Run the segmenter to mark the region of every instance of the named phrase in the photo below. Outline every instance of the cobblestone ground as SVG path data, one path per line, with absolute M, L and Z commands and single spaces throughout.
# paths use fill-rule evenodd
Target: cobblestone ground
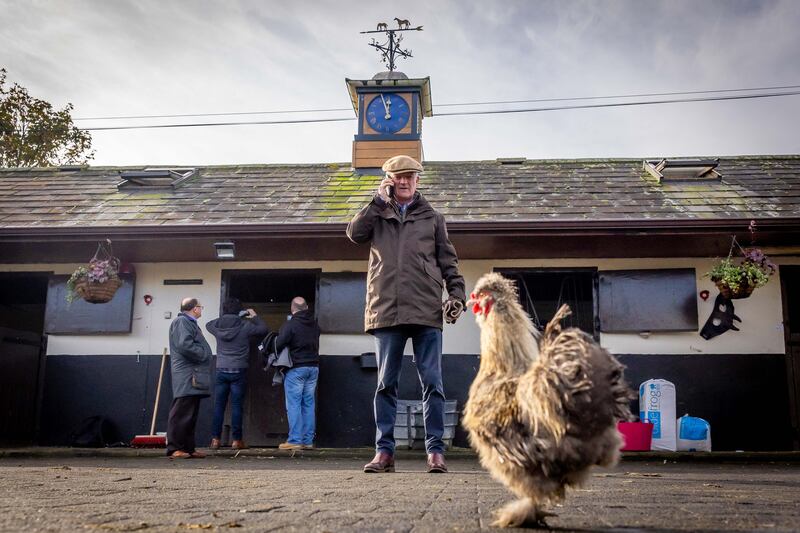
M 473 458 L 450 460 L 451 474 L 440 475 L 425 474 L 423 457 L 399 460 L 397 474 L 369 475 L 359 472 L 367 458 L 290 457 L 277 454 L 273 456 L 210 457 L 206 459 L 174 461 L 159 457 L 120 457 L 0 459 L 0 531 L 186 531 L 190 530 L 279 531 L 490 531 L 491 511 L 511 497 L 483 471 Z M 564 505 L 554 509 L 559 516 L 548 520 L 553 529 L 563 531 L 635 531 L 639 530 L 732 531 L 800 531 L 800 464 L 711 464 L 626 462 L 611 470 L 598 470 L 585 488 L 570 492 Z

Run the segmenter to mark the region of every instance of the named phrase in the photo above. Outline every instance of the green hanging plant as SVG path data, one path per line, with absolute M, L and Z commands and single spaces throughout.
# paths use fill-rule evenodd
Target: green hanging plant
M 771 277 L 777 270 L 777 266 L 769 260 L 768 256 L 758 247 L 742 248 L 734 236 L 732 240 L 731 247 L 727 258 L 720 260 L 705 276 L 709 277 L 716 285 L 722 295 L 729 299 L 739 299 L 749 297 L 755 289 L 768 283 Z M 736 248 L 741 252 L 741 257 L 733 258 L 733 253 Z M 751 234 L 755 234 L 755 223 L 751 222 L 750 228 Z

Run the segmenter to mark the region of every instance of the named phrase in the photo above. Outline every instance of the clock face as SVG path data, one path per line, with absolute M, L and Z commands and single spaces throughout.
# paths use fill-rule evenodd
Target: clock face
M 409 120 L 410 116 L 410 110 L 407 101 L 396 93 L 379 93 L 371 100 L 366 109 L 366 120 L 370 127 L 376 132 L 389 134 L 395 133 L 405 127 Z

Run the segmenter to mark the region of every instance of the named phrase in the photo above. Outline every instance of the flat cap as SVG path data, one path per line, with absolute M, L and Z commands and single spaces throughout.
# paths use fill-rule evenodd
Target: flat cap
M 413 158 L 406 155 L 398 155 L 389 159 L 383 164 L 382 169 L 385 172 L 394 173 L 409 172 L 414 171 L 419 172 L 423 171 L 423 166 Z

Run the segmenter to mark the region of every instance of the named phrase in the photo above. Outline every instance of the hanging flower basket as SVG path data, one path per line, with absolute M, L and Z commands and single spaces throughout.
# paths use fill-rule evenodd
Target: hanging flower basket
M 111 249 L 111 241 L 107 239 L 106 243 L 99 243 L 96 253 L 86 266 L 79 267 L 72 275 L 67 283 L 68 292 L 66 297 L 69 302 L 73 301 L 75 297 L 79 297 L 89 303 L 95 304 L 106 303 L 112 300 L 116 292 L 123 283 L 118 275 L 120 264 L 119 259 L 113 256 Z
M 715 280 L 712 278 L 716 285 L 721 295 L 727 299 L 743 299 L 748 297 L 752 294 L 756 287 L 755 285 L 739 285 L 734 289 L 732 288 L 722 280 Z
M 707 274 L 716 285 L 722 296 L 728 299 L 741 299 L 749 297 L 755 289 L 766 284 L 772 276 L 778 269 L 759 248 L 749 248 L 745 249 L 738 245 L 734 236 L 728 257 L 722 260 L 710 270 Z M 741 251 L 742 257 L 734 260 L 732 256 L 735 246 Z
M 80 281 L 75 284 L 74 291 L 75 295 L 90 303 L 106 303 L 112 300 L 117 290 L 123 284 L 118 276 L 115 275 L 103 282 L 91 282 L 85 279 Z

